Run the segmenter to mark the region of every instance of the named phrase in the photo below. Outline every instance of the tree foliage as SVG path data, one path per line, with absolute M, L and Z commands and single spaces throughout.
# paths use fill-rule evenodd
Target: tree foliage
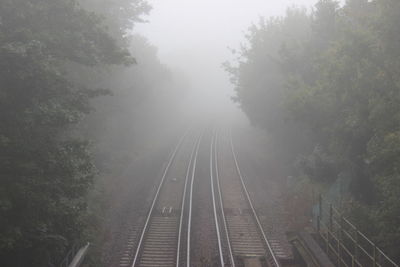
M 262 21 L 251 28 L 247 37 L 248 43 L 240 52 L 238 60 L 227 67 L 236 88 L 237 100 L 253 122 L 265 128 L 275 143 L 291 171 L 297 170 L 319 183 L 332 184 L 341 174 L 346 173 L 352 178 L 351 195 L 353 202 L 369 208 L 360 209 L 354 217 L 393 256 L 398 256 L 400 225 L 399 217 L 400 209 L 396 200 L 400 194 L 400 109 L 399 56 L 400 2 L 392 0 L 349 0 L 341 7 L 334 0 L 320 0 L 311 14 L 296 8 L 290 9 L 284 17 Z M 369 226 L 372 222 L 377 226 L 373 230 Z M 364 215 L 359 214 L 364 209 Z
M 3 0 L 0 5 L 0 180 L 0 266 L 46 266 L 58 263 L 66 248 L 79 239 L 85 227 L 86 201 L 86 194 L 93 180 L 95 172 L 89 151 L 90 146 L 87 140 L 74 136 L 71 131 L 83 117 L 91 111 L 90 98 L 103 94 L 103 90 L 80 84 L 68 79 L 65 66 L 70 63 L 91 67 L 101 64 L 131 64 L 133 60 L 128 51 L 117 44 L 107 32 L 100 17 L 83 9 L 74 0 Z
M 108 94 L 92 100 L 91 105 L 95 110 L 79 123 L 78 135 L 92 140 L 93 146 L 91 150 L 95 164 L 99 173 L 94 186 L 90 193 L 88 208 L 91 214 L 90 239 L 93 245 L 88 256 L 93 266 L 110 266 L 108 255 L 116 252 L 109 249 L 119 245 L 119 237 L 109 233 L 114 233 L 113 227 L 122 223 L 124 218 L 114 214 L 126 214 L 126 210 L 120 213 L 120 208 L 127 203 L 120 203 L 128 200 L 123 197 L 137 181 L 136 176 L 141 174 L 130 172 L 128 178 L 126 171 L 151 154 L 163 144 L 170 128 L 176 127 L 176 119 L 179 115 L 177 101 L 180 86 L 173 73 L 159 61 L 157 48 L 150 44 L 145 37 L 135 34 L 132 28 L 136 22 L 144 22 L 143 16 L 151 9 L 144 1 L 138 0 L 121 1 L 107 0 L 79 0 L 85 10 L 101 15 L 101 22 L 118 44 L 128 50 L 135 57 L 135 64 L 127 65 L 118 65 L 99 64 L 93 68 L 72 63 L 67 65 L 68 77 L 72 80 L 87 87 L 106 88 Z

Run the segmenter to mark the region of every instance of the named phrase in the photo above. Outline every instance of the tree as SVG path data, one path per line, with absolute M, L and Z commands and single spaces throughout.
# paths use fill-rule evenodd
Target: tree
M 0 226 L 2 230 L 0 234 L 0 265 L 5 266 L 44 266 L 55 264 L 66 248 L 79 238 L 85 226 L 86 199 L 85 195 L 93 179 L 95 172 L 90 155 L 88 141 L 73 136 L 71 130 L 91 109 L 89 101 L 92 97 L 102 94 L 102 90 L 84 87 L 67 79 L 64 67 L 67 62 L 91 66 L 99 64 L 130 64 L 132 60 L 127 51 L 116 44 L 103 27 L 99 17 L 82 9 L 72 0 L 5 0 L 0 3 L 0 66 L 0 159 Z
M 267 27 L 257 27 L 250 30 L 249 47 L 244 48 L 235 68 L 231 72 L 237 93 L 237 99 L 250 119 L 275 134 L 269 134 L 272 141 L 277 144 L 278 150 L 293 156 L 288 158 L 288 165 L 281 171 L 307 178 L 328 188 L 343 174 L 352 180 L 347 196 L 350 200 L 349 211 L 355 211 L 354 220 L 381 246 L 393 256 L 398 255 L 399 207 L 396 200 L 400 194 L 399 149 L 398 140 L 400 125 L 399 40 L 399 3 L 391 0 L 350 0 L 342 8 L 333 0 L 320 0 L 311 15 L 305 15 L 303 30 L 310 28 L 310 33 L 289 40 L 287 36 L 297 36 L 296 28 L 290 28 L 290 14 Z M 304 146 L 293 145 L 294 140 Z

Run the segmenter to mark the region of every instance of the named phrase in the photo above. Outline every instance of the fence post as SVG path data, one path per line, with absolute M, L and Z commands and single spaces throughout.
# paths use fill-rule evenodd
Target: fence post
M 338 266 L 340 267 L 341 265 L 341 260 L 342 262 L 341 255 L 342 238 L 343 221 L 343 217 L 342 214 L 340 214 L 339 225 L 338 242 Z
M 394 262 L 371 241 L 360 232 L 357 227 L 352 224 L 345 219 L 341 211 L 337 211 L 332 203 L 326 203 L 326 208 L 329 204 L 329 209 L 324 216 L 326 216 L 325 225 L 321 225 L 323 222 L 323 206 L 322 208 L 323 200 L 322 195 L 318 194 L 318 207 L 313 206 L 313 211 L 317 209 L 316 213 L 317 225 L 316 225 L 319 236 L 322 237 L 322 244 L 326 242 L 326 249 L 327 255 L 331 250 L 332 260 L 335 261 L 335 255 L 337 259 L 336 265 L 339 267 L 342 266 L 350 266 L 350 260 L 352 267 L 368 265 L 369 266 L 377 267 L 390 266 L 386 264 L 388 261 L 391 266 L 400 267 Z M 350 235 L 349 247 L 346 246 L 348 240 L 345 235 Z M 325 236 L 324 231 L 327 230 L 327 235 Z M 366 240 L 369 244 L 364 244 Z M 351 228 L 354 232 L 354 234 L 350 230 Z M 353 250 L 350 248 L 353 244 Z M 371 253 L 371 246 L 373 250 Z M 337 250 L 335 254 L 335 249 Z
M 330 231 L 328 227 L 327 232 L 326 247 L 326 252 L 328 255 L 329 251 L 330 239 Z
M 329 253 L 330 237 L 331 236 L 333 236 L 334 238 L 333 227 L 332 206 L 332 204 L 330 204 L 329 207 L 329 226 L 327 232 L 327 248 L 326 252 Z
M 319 214 L 321 220 L 323 216 L 322 215 L 323 210 L 322 209 L 322 196 L 323 195 L 319 194 L 319 200 L 318 198 L 319 204 Z
M 329 255 L 330 244 L 329 239 L 329 228 L 327 232 L 326 245 L 326 253 Z
M 316 200 L 314 188 L 312 188 L 311 191 L 311 196 L 312 200 L 311 198 L 312 202 L 311 204 L 313 205 L 314 204 Z
M 355 226 L 354 231 L 355 229 L 355 246 L 354 251 L 355 249 L 354 254 L 356 262 L 358 259 L 359 261 L 359 235 L 358 230 Z

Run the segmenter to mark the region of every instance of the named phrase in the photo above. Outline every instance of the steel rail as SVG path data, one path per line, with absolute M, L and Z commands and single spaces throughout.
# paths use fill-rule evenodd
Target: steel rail
M 197 158 L 200 144 L 202 140 L 203 136 L 203 134 L 201 134 L 197 144 L 196 151 L 194 156 L 193 163 L 190 188 L 189 197 L 189 205 L 188 220 L 187 237 L 186 258 L 186 263 L 187 267 L 190 267 L 190 253 L 191 233 L 191 226 L 192 210 L 193 196 L 193 192 L 194 180 L 197 162 Z
M 268 251 L 268 252 L 272 258 L 273 262 L 274 263 L 276 267 L 280 267 L 280 264 L 277 259 L 269 242 L 265 234 L 262 226 L 257 214 L 253 205 L 249 194 L 243 179 L 239 166 L 234 148 L 232 139 L 232 135 L 230 132 L 230 145 L 236 168 L 238 174 L 244 191 L 249 205 L 252 211 L 253 217 L 254 217 L 256 221 L 260 231 L 263 237 L 263 239 L 267 247 Z
M 133 262 L 131 266 L 135 267 L 137 260 L 138 260 L 140 251 L 143 243 L 144 237 L 147 231 L 149 226 L 149 222 L 152 216 L 155 205 L 159 195 L 161 189 L 164 183 L 165 179 L 170 167 L 176 156 L 177 152 L 181 146 L 184 140 L 188 134 L 189 130 L 185 132 L 185 133 L 180 139 L 178 143 L 173 151 L 171 156 L 170 157 L 159 184 L 154 198 L 153 199 L 152 203 L 150 208 L 140 237 L 135 254 Z
M 225 215 L 224 206 L 222 198 L 222 194 L 219 177 L 218 162 L 217 143 L 218 145 L 218 133 L 216 130 L 215 135 L 214 147 L 212 149 L 213 156 L 214 162 L 215 175 L 218 195 L 219 195 L 219 202 L 221 209 L 221 214 L 226 237 L 227 241 L 228 249 L 229 253 L 229 257 L 231 264 L 232 267 L 235 267 L 235 263 L 231 244 L 230 239 L 227 223 Z
M 187 168 L 183 194 L 182 198 L 181 211 L 179 226 L 178 235 L 177 254 L 176 257 L 176 267 L 180 267 L 180 253 L 181 243 L 182 233 L 183 221 L 184 213 L 186 198 L 186 194 L 188 182 L 190 174 L 190 172 L 193 162 L 193 160 L 195 153 L 197 147 L 201 137 L 199 136 L 196 142 L 193 147 L 190 157 L 189 163 Z
M 220 258 L 220 263 L 222 267 L 226 266 L 225 265 L 222 248 L 220 229 L 218 219 L 216 203 L 215 197 L 214 182 L 214 174 L 213 176 L 214 168 L 214 154 L 215 138 L 215 134 L 213 134 L 211 142 L 210 157 L 210 179 L 211 183 L 212 199 L 213 205 L 214 219 L 217 236 L 218 247 Z

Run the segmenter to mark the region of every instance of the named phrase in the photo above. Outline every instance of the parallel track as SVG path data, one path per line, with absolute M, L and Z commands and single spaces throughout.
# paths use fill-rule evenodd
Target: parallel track
M 229 138 L 229 142 L 225 140 L 225 153 L 219 156 L 219 139 L 216 131 L 211 138 L 210 161 L 210 178 L 213 214 L 219 259 L 214 259 L 214 266 L 228 266 L 237 267 L 245 265 L 245 260 L 254 259 L 264 262 L 259 266 L 281 267 L 266 236 L 251 200 L 239 167 L 231 136 Z M 191 266 L 191 236 L 193 229 L 192 220 L 193 204 L 194 179 L 196 171 L 197 158 L 202 136 L 198 137 L 191 151 L 185 172 L 184 185 L 180 184 L 179 189 L 174 189 L 181 199 L 178 205 L 171 207 L 163 204 L 163 200 L 168 199 L 168 191 L 165 187 L 174 187 L 169 180 L 171 164 L 177 165 L 176 157 L 181 148 L 185 138 L 189 134 L 185 134 L 179 142 L 170 157 L 158 186 L 138 241 L 131 267 L 141 266 L 146 267 L 168 267 Z M 209 244 L 201 244 L 205 247 Z
M 196 149 L 194 150 L 193 151 L 191 159 L 192 166 L 191 171 L 191 177 L 189 190 L 188 195 L 188 207 L 186 235 L 186 260 L 186 267 L 190 267 L 191 260 L 190 262 L 191 252 L 191 237 L 192 227 L 193 197 L 194 181 L 196 169 L 198 153 L 200 144 L 201 142 L 202 136 L 200 136 L 198 141 L 197 142 Z M 179 264 L 179 260 L 178 259 L 176 267 L 180 266 Z M 188 172 L 188 177 L 189 175 L 189 170 Z
M 219 206 L 223 225 L 216 227 L 221 229 L 224 233 L 227 245 L 225 245 L 224 252 L 221 248 L 221 263 L 227 258 L 231 266 L 243 265 L 243 259 L 265 259 L 268 266 L 279 267 L 280 265 L 266 236 L 252 202 L 240 171 L 231 136 L 229 138 L 230 156 L 227 155 L 227 150 L 224 156 L 225 165 L 221 167 L 234 167 L 235 171 L 227 172 L 226 169 L 221 178 L 218 163 L 218 142 L 217 133 L 212 142 L 212 157 L 211 159 L 214 163 L 214 167 L 212 163 L 210 168 L 214 168 L 215 178 L 211 176 L 212 184 L 216 185 L 217 190 L 212 192 L 215 196 L 213 199 L 214 203 L 214 207 Z M 220 199 L 218 204 L 215 199 Z M 226 159 L 230 158 L 231 162 Z
M 175 186 L 172 184 L 166 184 L 166 178 L 169 174 L 171 166 L 175 160 L 178 152 L 181 148 L 184 140 L 188 134 L 186 133 L 181 139 L 171 155 L 159 184 L 151 205 L 139 239 L 131 267 L 141 266 L 145 267 L 147 266 L 168 267 L 179 266 L 180 262 L 182 231 L 183 210 L 185 209 L 185 196 L 191 167 L 195 153 L 198 148 L 199 138 L 193 147 L 187 167 L 184 183 L 183 190 L 178 190 L 181 195 L 181 203 L 175 207 L 164 205 L 163 201 L 167 202 L 169 192 L 164 188 Z M 172 179 L 170 183 L 175 182 Z
M 220 185 L 219 181 L 217 144 L 217 140 L 218 136 L 216 131 L 212 138 L 211 144 L 210 155 L 210 170 L 211 186 L 213 203 L 215 223 L 216 230 L 218 234 L 218 239 L 220 260 L 221 266 L 225 266 L 225 262 L 226 258 L 224 255 L 225 250 L 227 250 L 228 258 L 228 262 L 230 262 L 230 266 L 235 267 L 235 263 L 229 236 L 227 224 L 224 209 Z M 221 219 L 222 225 L 219 225 L 219 218 Z M 222 244 L 225 243 L 224 250 Z

